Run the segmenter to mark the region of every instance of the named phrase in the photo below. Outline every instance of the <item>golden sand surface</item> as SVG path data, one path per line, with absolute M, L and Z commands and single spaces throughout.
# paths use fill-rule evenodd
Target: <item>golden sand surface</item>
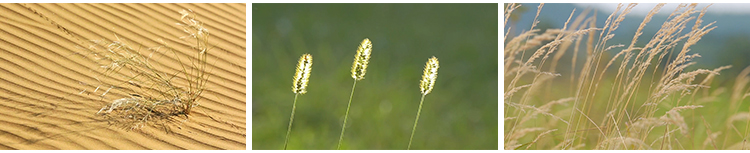
M 246 4 L 27 4 L 5 4 L 0 4 L 0 149 L 246 149 Z M 128 93 L 113 91 L 103 94 L 108 87 L 99 85 L 101 80 L 117 80 L 102 73 L 101 65 L 91 55 L 91 40 L 123 41 L 135 48 L 157 47 L 166 42 L 177 52 L 146 52 L 160 71 L 171 72 L 181 69 L 180 63 L 189 64 L 189 59 L 178 60 L 174 56 L 187 57 L 194 55 L 189 39 L 179 39 L 187 35 L 178 24 L 182 9 L 192 9 L 210 32 L 209 43 L 215 46 L 208 53 L 207 61 L 211 76 L 200 101 L 200 106 L 194 108 L 187 121 L 172 123 L 169 130 L 148 126 L 135 130 L 130 130 L 109 124 L 97 111 L 115 99 L 127 97 Z M 184 80 L 184 75 L 177 75 L 175 80 Z

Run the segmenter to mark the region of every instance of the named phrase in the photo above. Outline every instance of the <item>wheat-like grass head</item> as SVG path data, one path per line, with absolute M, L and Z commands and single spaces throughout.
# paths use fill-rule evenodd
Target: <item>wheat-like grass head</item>
M 439 63 L 437 58 L 433 56 L 433 57 L 429 58 L 428 61 L 425 66 L 422 78 L 420 84 L 421 94 L 425 95 L 430 93 L 434 86 L 435 81 L 437 77 L 437 72 L 439 67 Z
M 361 43 L 358 48 L 354 61 L 352 68 L 352 77 L 356 80 L 363 80 L 366 73 L 366 69 L 368 65 L 369 60 L 372 48 L 372 44 L 370 40 L 366 37 Z
M 312 56 L 309 54 L 303 54 L 300 58 L 297 66 L 296 71 L 293 82 L 293 89 L 292 91 L 296 94 L 305 94 L 306 92 L 306 87 L 307 87 L 310 75 L 312 62 Z

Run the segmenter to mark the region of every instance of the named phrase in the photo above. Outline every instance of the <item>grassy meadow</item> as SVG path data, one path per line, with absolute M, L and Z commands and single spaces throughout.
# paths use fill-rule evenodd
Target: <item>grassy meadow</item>
M 419 120 L 410 149 L 498 149 L 498 58 L 498 4 L 252 4 L 252 83 L 252 149 L 275 150 L 284 148 L 286 134 L 295 97 L 292 87 L 298 61 L 303 54 L 310 54 L 313 58 L 306 94 L 299 94 L 296 100 L 296 110 L 289 137 L 287 149 L 337 149 L 349 98 L 353 93 L 345 133 L 342 138 L 341 149 L 407 149 L 421 97 L 420 82 L 427 59 L 435 56 L 440 62 L 437 79 L 431 92 L 425 96 Z M 357 81 L 355 90 L 352 94 L 353 80 L 351 70 L 358 47 L 365 37 L 372 42 L 372 50 L 364 79 Z
M 657 5 L 644 17 L 637 20 L 641 23 L 632 31 L 623 31 L 634 35 L 623 38 L 615 32 L 629 29 L 620 26 L 632 8 L 640 6 L 633 4 L 621 4 L 616 11 L 609 14 L 596 14 L 589 10 L 576 10 L 555 17 L 566 19 L 565 24 L 558 27 L 540 28 L 544 23 L 535 22 L 530 25 L 507 24 L 518 17 L 513 11 L 521 10 L 532 12 L 544 11 L 545 6 L 520 8 L 518 4 L 504 4 L 504 30 L 532 28 L 519 33 L 506 33 L 504 39 L 504 79 L 503 90 L 504 150 L 567 149 L 642 149 L 689 150 L 698 149 L 721 150 L 741 150 L 750 149 L 750 118 L 748 98 L 750 94 L 747 87 L 750 80 L 750 67 L 746 65 L 725 65 L 707 68 L 696 60 L 702 57 L 693 49 L 703 42 L 702 37 L 718 28 L 713 21 L 702 18 L 711 7 L 698 7 L 694 4 L 683 4 L 676 8 Z M 651 20 L 660 12 L 671 12 L 665 20 Z M 647 26 L 658 27 L 656 31 L 643 29 Z M 606 20 L 601 20 L 595 15 L 606 16 Z M 735 56 L 739 59 L 747 57 Z

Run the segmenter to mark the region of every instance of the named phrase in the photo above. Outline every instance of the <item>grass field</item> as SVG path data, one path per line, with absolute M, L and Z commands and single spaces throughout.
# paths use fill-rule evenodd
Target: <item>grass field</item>
M 628 32 L 635 33 L 635 37 L 627 38 L 631 42 L 612 42 L 619 24 L 636 4 L 623 4 L 604 21 L 598 21 L 588 10 L 577 10 L 568 14 L 561 14 L 557 17 L 569 19 L 564 26 L 538 30 L 537 23 L 519 26 L 532 28 L 521 33 L 504 36 L 504 62 L 504 149 L 678 149 L 710 149 L 725 150 L 750 149 L 750 115 L 747 102 L 750 67 L 746 65 L 730 65 L 703 69 L 695 68 L 698 63 L 692 61 L 701 56 L 690 49 L 700 42 L 701 37 L 719 27 L 713 26 L 713 21 L 704 21 L 703 16 L 710 7 L 704 8 L 691 4 L 681 5 L 677 8 L 663 8 L 659 4 L 643 19 L 637 30 Z M 651 19 L 657 11 L 668 11 L 673 13 L 664 21 L 651 22 Z M 505 25 L 518 5 L 505 3 Z M 656 33 L 649 33 L 642 30 L 647 25 L 662 26 Z M 740 71 L 739 75 L 725 76 L 726 71 Z M 541 5 L 528 11 L 540 11 L 545 8 Z

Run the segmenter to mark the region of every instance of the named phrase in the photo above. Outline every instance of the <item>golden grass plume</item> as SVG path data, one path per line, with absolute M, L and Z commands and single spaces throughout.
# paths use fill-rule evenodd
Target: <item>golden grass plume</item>
M 293 86 L 292 91 L 297 94 L 304 94 L 307 92 L 306 89 L 309 79 L 311 71 L 312 61 L 312 55 L 308 54 L 303 54 L 300 58 L 297 66 L 296 71 L 293 82 Z
M 351 71 L 352 73 L 352 77 L 356 80 L 363 80 L 366 73 L 366 70 L 369 62 L 370 56 L 372 49 L 372 45 L 371 41 L 367 38 L 365 38 L 361 43 L 358 48 L 355 57 Z
M 425 95 L 429 94 L 433 88 L 437 77 L 439 65 L 439 62 L 437 58 L 433 56 L 433 57 L 429 58 L 428 61 L 425 66 L 422 78 L 420 84 L 421 94 Z

